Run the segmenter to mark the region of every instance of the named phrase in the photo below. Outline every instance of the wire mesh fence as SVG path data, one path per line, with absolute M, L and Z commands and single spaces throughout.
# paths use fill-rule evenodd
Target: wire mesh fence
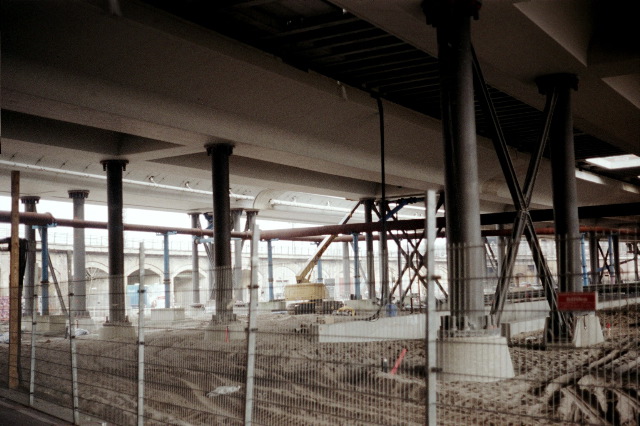
M 588 251 L 585 261 L 588 266 L 577 278 L 586 293 L 597 291 L 598 312 L 568 315 L 571 335 L 596 333 L 596 340 L 581 347 L 566 341 L 550 341 L 545 331 L 557 310 L 550 309 L 544 285 L 530 254 L 524 246 L 506 283 L 508 289 L 498 324 L 491 312 L 500 274 L 495 274 L 488 250 L 477 275 L 460 276 L 480 288 L 480 308 L 461 310 L 451 306 L 452 276 L 446 274 L 446 259 L 434 258 L 434 274 L 427 275 L 420 264 L 404 269 L 405 259 L 393 266 L 389 285 L 394 301 L 385 305 L 378 279 L 375 298 L 355 298 L 354 264 L 345 269 L 344 256 L 326 257 L 321 278 L 315 270 L 313 281 L 323 280 L 331 301 L 304 300 L 284 301 L 286 286 L 293 285 L 297 263 L 282 259 L 272 260 L 272 278 L 264 255 L 253 263 L 256 274 L 248 274 L 249 260 L 241 270 L 230 268 L 204 272 L 200 285 L 201 302 L 195 304 L 193 288 L 172 276 L 168 289 L 162 281 L 124 285 L 125 322 L 105 325 L 110 312 L 109 276 L 91 277 L 84 282 L 59 281 L 61 302 L 53 285 L 49 294 L 49 315 L 42 316 L 42 288 L 38 287 L 33 303 L 37 316 L 23 316 L 19 366 L 20 386 L 9 394 L 9 344 L 0 344 L 0 394 L 29 396 L 35 408 L 46 402 L 64 408 L 68 420 L 98 419 L 111 424 L 253 424 L 274 425 L 323 424 L 386 425 L 425 424 L 431 406 L 435 409 L 437 424 L 591 424 L 634 425 L 640 420 L 640 381 L 638 374 L 640 323 L 637 268 L 638 238 L 623 239 L 615 255 L 608 235 L 600 235 L 600 249 Z M 428 332 L 436 331 L 437 362 L 431 368 L 427 362 Z M 88 288 L 84 304 L 74 301 L 76 288 L 83 284 Z M 547 265 L 555 275 L 553 246 L 546 248 Z M 428 379 L 437 376 L 435 399 L 429 400 Z M 220 309 L 231 309 L 236 318 L 219 319 Z M 3 337 L 7 336 L 8 316 L 0 324 Z M 427 292 L 419 276 L 426 276 L 432 291 Z M 362 291 L 369 286 L 366 273 L 361 276 Z M 250 304 L 253 285 L 258 303 Z M 224 280 L 226 294 L 216 286 Z

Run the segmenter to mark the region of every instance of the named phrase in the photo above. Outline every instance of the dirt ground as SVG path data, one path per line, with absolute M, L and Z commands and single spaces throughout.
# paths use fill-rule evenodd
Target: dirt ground
M 363 343 L 313 343 L 306 334 L 297 332 L 317 319 L 312 315 L 293 316 L 270 314 L 259 317 L 255 363 L 254 423 L 273 425 L 372 425 L 424 424 L 425 412 L 424 341 L 394 341 Z M 438 381 L 438 424 L 596 424 L 637 425 L 640 414 L 640 391 L 638 369 L 640 337 L 638 312 L 600 311 L 599 316 L 608 337 L 604 343 L 588 349 L 544 349 L 541 332 L 516 336 L 510 349 L 516 376 L 512 379 L 489 383 Z M 144 406 L 145 424 L 242 424 L 245 404 L 246 341 L 213 342 L 203 339 L 208 321 L 189 321 L 172 330 L 147 328 L 144 349 Z M 138 386 L 138 345 L 132 341 L 101 341 L 96 334 L 76 337 L 79 403 L 80 410 L 115 424 L 135 424 Z M 68 407 L 72 407 L 70 341 L 60 336 L 37 336 L 35 390 L 37 397 Z M 30 337 L 28 333 L 23 336 L 22 363 L 23 390 L 28 392 Z M 8 345 L 0 344 L 0 386 L 6 386 Z M 404 347 L 406 354 L 396 375 L 389 372 Z M 389 369 L 382 368 L 383 357 L 388 360 Z

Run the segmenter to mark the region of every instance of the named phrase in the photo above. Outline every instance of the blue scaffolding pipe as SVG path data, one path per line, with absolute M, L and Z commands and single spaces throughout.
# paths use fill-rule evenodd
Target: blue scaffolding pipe
M 267 240 L 267 246 L 268 268 L 268 281 L 269 297 L 269 301 L 274 301 L 274 284 L 273 263 L 273 259 L 272 240 Z
M 356 300 L 361 298 L 360 289 L 359 256 L 359 250 L 358 243 L 359 233 L 352 233 L 353 239 L 354 263 L 354 274 L 355 296 Z

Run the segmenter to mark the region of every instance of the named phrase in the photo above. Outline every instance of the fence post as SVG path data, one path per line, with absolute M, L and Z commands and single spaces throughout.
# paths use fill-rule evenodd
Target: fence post
M 252 424 L 255 364 L 256 331 L 258 300 L 258 278 L 259 258 L 258 247 L 260 239 L 259 238 L 260 231 L 258 226 L 254 224 L 252 232 L 251 251 L 251 277 L 249 297 L 248 329 L 247 336 L 247 366 L 245 396 L 245 407 L 244 424 L 248 426 Z
M 79 414 L 77 370 L 76 344 L 75 337 L 76 333 L 71 312 L 72 312 L 71 306 L 73 306 L 72 299 L 74 295 L 74 292 L 69 292 L 69 299 L 68 303 L 69 309 L 67 310 L 69 327 L 68 329 L 70 344 L 71 369 L 72 377 L 72 397 L 73 419 L 73 424 L 79 424 Z
M 436 364 L 436 344 L 437 334 L 435 293 L 436 283 L 435 267 L 436 211 L 436 207 L 435 192 L 431 190 L 427 192 L 426 203 L 426 222 L 425 226 L 427 241 L 426 263 L 428 276 L 427 297 L 426 330 L 426 346 L 425 350 L 426 358 L 425 362 L 426 390 L 426 425 L 433 426 L 437 425 L 437 416 L 436 405 L 437 399 L 436 384 L 437 371 Z
M 138 377 L 137 400 L 137 426 L 144 426 L 144 337 L 144 320 L 146 297 L 144 284 L 141 282 L 138 286 L 138 348 Z M 141 243 L 141 248 L 143 247 Z

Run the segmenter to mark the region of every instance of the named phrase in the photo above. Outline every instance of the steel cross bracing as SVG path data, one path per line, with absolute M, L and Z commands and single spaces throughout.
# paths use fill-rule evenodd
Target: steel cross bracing
M 557 92 L 555 88 L 548 94 L 544 111 L 544 121 L 539 141 L 535 150 L 533 151 L 525 179 L 524 186 L 520 186 L 513 164 L 508 151 L 506 140 L 501 128 L 499 120 L 486 84 L 475 52 L 472 47 L 474 85 L 483 111 L 489 124 L 489 131 L 508 187 L 516 210 L 516 214 L 508 247 L 502 265 L 493 303 L 490 313 L 495 319 L 495 325 L 499 325 L 501 316 L 506 298 L 521 238 L 525 235 L 531 250 L 535 264 L 543 284 L 546 298 L 550 306 L 552 319 L 552 331 L 555 336 L 569 333 L 568 322 L 564 314 L 558 311 L 555 284 L 536 235 L 529 209 L 535 181 L 547 139 L 557 99 Z

